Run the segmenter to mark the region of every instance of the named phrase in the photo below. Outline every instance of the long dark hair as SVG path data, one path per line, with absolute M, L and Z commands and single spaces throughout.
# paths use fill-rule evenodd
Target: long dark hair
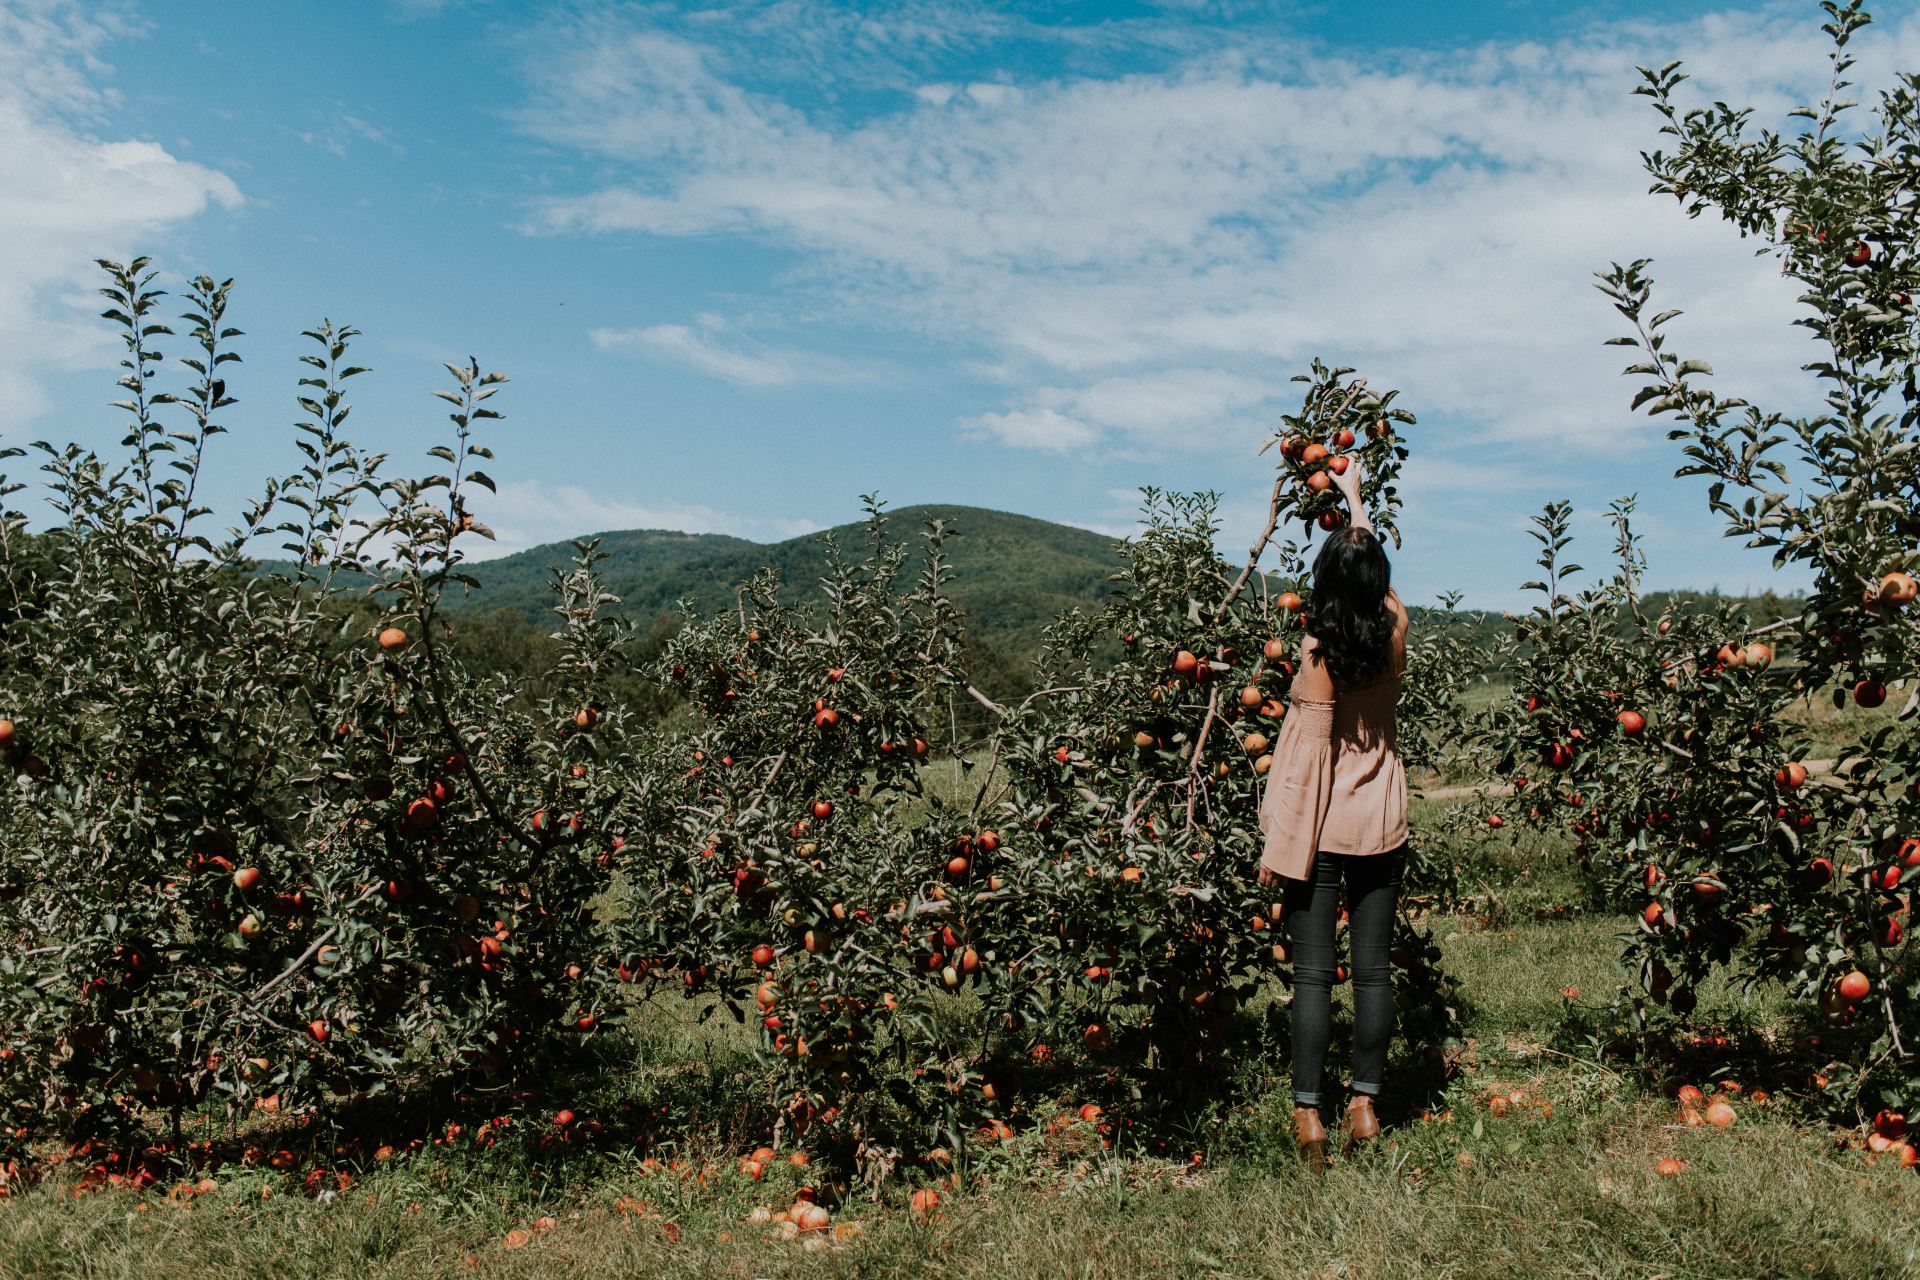
M 1385 599 L 1390 586 L 1390 566 L 1381 543 L 1369 529 L 1345 528 L 1328 537 L 1315 561 L 1307 632 L 1320 641 L 1319 651 L 1335 681 L 1350 686 L 1366 683 L 1384 672 L 1390 660 L 1394 621 Z

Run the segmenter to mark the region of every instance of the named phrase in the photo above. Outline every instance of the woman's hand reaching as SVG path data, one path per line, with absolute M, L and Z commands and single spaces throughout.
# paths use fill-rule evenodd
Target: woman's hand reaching
M 1362 464 L 1357 455 L 1344 455 L 1349 463 L 1344 471 L 1332 474 L 1332 480 L 1335 487 L 1342 495 L 1346 503 L 1350 526 L 1357 529 L 1372 529 L 1371 520 L 1361 496 Z
M 1350 510 L 1357 509 L 1361 502 L 1360 491 L 1362 472 L 1362 463 L 1358 456 L 1347 454 L 1348 464 L 1344 472 L 1332 473 L 1333 486 L 1347 499 Z

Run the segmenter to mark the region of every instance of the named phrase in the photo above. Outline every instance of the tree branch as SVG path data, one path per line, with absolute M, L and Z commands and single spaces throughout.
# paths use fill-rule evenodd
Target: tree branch
M 1192 829 L 1204 762 L 1204 751 L 1212 727 L 1217 717 L 1219 686 L 1216 682 L 1210 690 L 1207 711 L 1194 745 L 1188 780 L 1188 792 L 1186 808 L 1186 830 Z
M 1217 626 L 1225 617 L 1229 609 L 1254 573 L 1260 558 L 1278 528 L 1281 507 L 1289 474 L 1282 468 L 1275 481 L 1270 499 L 1267 522 L 1249 552 L 1249 558 L 1214 612 L 1213 624 Z M 1365 378 L 1357 378 L 1349 386 L 1341 403 L 1332 416 L 1336 420 L 1345 413 L 1366 385 Z
M 296 972 L 338 933 L 340 925 L 336 922 L 314 939 L 304 951 L 283 971 L 247 997 L 248 1004 L 256 1004 L 275 988 Z M 380 887 L 377 881 L 347 905 L 349 910 L 371 897 Z

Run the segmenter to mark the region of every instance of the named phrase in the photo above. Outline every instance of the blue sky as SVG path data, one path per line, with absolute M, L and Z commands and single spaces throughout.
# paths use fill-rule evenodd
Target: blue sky
M 1605 561 L 1601 516 L 1610 497 L 1638 491 L 1655 584 L 1752 589 L 1772 582 L 1764 558 L 1721 539 L 1658 427 L 1633 418 L 1593 272 L 1613 259 L 1653 256 L 1686 348 L 1716 364 L 1724 388 L 1784 406 L 1806 399 L 1789 290 L 1730 235 L 1645 197 L 1636 154 L 1656 143 L 1653 114 L 1629 95 L 1635 64 L 1687 57 L 1699 92 L 1785 112 L 1824 80 L 1814 4 L 1566 3 L 682 5 L 365 0 L 334 5 L 0 2 L 0 166 L 15 189 L 0 197 L 0 438 L 114 442 L 109 335 L 88 319 L 91 259 L 146 251 L 169 271 L 237 277 L 236 322 L 249 333 L 211 493 L 228 513 L 291 459 L 298 332 L 325 316 L 361 327 L 358 435 L 409 462 L 438 436 L 439 363 L 471 354 L 512 377 L 495 443 L 502 495 L 482 512 L 507 550 L 596 530 L 650 525 L 774 539 L 855 518 L 859 495 L 979 504 L 1122 533 L 1143 485 L 1220 491 L 1229 548 L 1258 526 L 1270 473 L 1255 451 L 1314 354 L 1358 366 L 1419 414 L 1398 577 L 1413 600 L 1457 587 L 1476 605 L 1512 607 L 1530 567 L 1525 520 L 1552 496 L 1578 503 L 1589 565 Z M 1920 60 L 1920 24 L 1902 14 L 1862 44 L 1864 84 Z

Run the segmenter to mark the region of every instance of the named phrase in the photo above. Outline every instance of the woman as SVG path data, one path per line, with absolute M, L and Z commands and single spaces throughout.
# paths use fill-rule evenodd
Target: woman
M 1354 1074 L 1347 1117 L 1347 1151 L 1379 1134 L 1372 1101 L 1380 1091 L 1394 1016 L 1389 953 L 1407 843 L 1405 772 L 1396 745 L 1396 708 L 1404 674 L 1407 612 L 1390 585 L 1389 564 L 1361 501 L 1358 459 L 1334 480 L 1347 502 L 1350 525 L 1329 537 L 1315 561 L 1306 635 L 1259 817 L 1265 838 L 1258 881 L 1282 886 L 1285 919 L 1293 949 L 1292 1072 L 1296 1135 L 1303 1159 L 1317 1171 L 1326 1165 L 1327 1132 L 1320 1111 L 1329 1036 L 1334 934 L 1342 882 L 1346 889 L 1354 1003 Z

